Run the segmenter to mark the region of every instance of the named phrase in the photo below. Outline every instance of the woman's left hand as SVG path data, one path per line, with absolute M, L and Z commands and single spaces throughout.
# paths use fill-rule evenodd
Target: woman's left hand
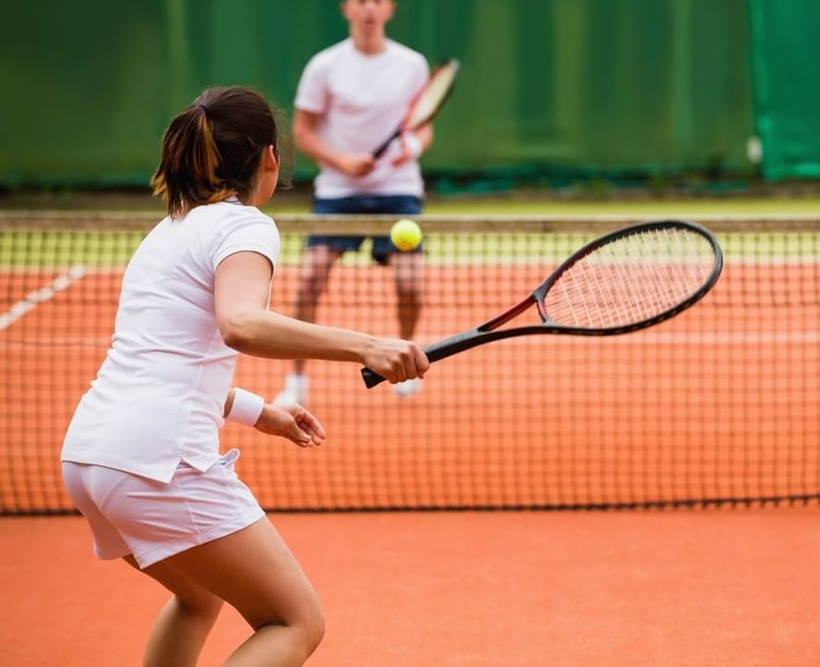
M 301 405 L 295 404 L 286 404 L 276 405 L 270 403 L 265 405 L 261 414 L 254 427 L 263 433 L 283 437 L 302 447 L 320 446 L 327 436 L 324 429 L 318 419 Z

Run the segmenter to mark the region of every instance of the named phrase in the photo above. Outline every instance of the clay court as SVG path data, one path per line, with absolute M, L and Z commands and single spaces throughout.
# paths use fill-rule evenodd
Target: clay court
M 353 365 L 314 364 L 310 408 L 321 417 L 331 437 L 323 448 L 306 452 L 229 424 L 222 448 L 241 447 L 240 474 L 254 490 L 314 582 L 325 606 L 329 634 L 309 664 L 394 666 L 455 665 L 521 667 L 537 665 L 813 665 L 818 651 L 818 508 L 819 372 L 816 243 L 788 256 L 740 237 L 723 236 L 729 259 L 722 280 L 704 302 L 678 318 L 646 331 L 616 338 L 526 337 L 485 347 L 445 360 L 431 370 L 422 393 L 406 402 L 383 386 L 368 393 Z M 4 270 L 1 403 L 7 407 L 0 464 L 0 491 L 4 513 L 65 515 L 6 517 L 0 523 L 6 553 L 1 574 L 10 612 L 0 643 L 4 665 L 137 665 L 145 636 L 166 593 L 122 564 L 95 561 L 87 528 L 72 512 L 59 480 L 58 451 L 72 409 L 106 353 L 122 270 L 92 265 L 81 271 L 15 266 Z M 542 277 L 543 267 L 494 259 L 489 266 L 444 266 L 433 260 L 426 270 L 426 305 L 419 338 L 427 342 L 471 326 L 505 308 Z M 323 321 L 390 333 L 395 305 L 389 268 L 340 266 L 319 314 Z M 218 665 L 249 632 L 240 617 L 226 608 L 205 650 L 202 665 Z M 283 362 L 242 359 L 236 383 L 272 396 L 288 367 Z M 293 297 L 297 267 L 283 266 L 277 274 L 272 307 L 286 311 Z M 479 290 L 455 292 L 464 281 L 474 281 Z
M 635 665 L 801 667 L 816 665 L 820 642 L 817 560 L 820 554 L 816 509 L 773 510 L 588 513 L 503 512 L 479 513 L 274 514 L 271 518 L 294 550 L 321 595 L 327 618 L 327 637 L 309 663 L 318 667 L 354 665 L 381 667 L 512 667 L 597 665 L 630 667 Z M 87 529 L 78 517 L 12 518 L 0 520 L 4 550 L 2 584 L 8 612 L 0 634 L 2 664 L 25 667 L 46 664 L 74 666 L 137 665 L 152 619 L 167 597 L 161 588 L 123 564 L 98 562 L 91 553 Z M 207 644 L 200 664 L 215 667 L 248 635 L 248 628 L 233 610 L 225 608 Z

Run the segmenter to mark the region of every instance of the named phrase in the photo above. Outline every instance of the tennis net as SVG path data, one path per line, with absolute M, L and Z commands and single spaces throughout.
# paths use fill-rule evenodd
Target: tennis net
M 618 337 L 527 336 L 483 346 L 435 364 L 417 395 L 400 398 L 386 384 L 368 392 L 355 365 L 310 361 L 307 405 L 323 422 L 330 436 L 325 446 L 309 451 L 231 423 L 223 429 L 222 448 L 241 447 L 240 473 L 267 510 L 478 509 L 524 508 L 559 509 L 705 506 L 806 502 L 820 500 L 820 218 L 787 216 L 761 218 L 689 216 L 718 233 L 727 263 L 716 288 L 697 306 L 658 327 Z M 110 339 L 125 263 L 158 216 L 144 214 L 5 212 L 0 221 L 0 514 L 56 513 L 73 511 L 62 485 L 58 457 L 66 424 L 104 357 Z M 637 217 L 602 216 L 589 218 L 418 216 L 425 233 L 422 313 L 416 339 L 423 344 L 474 326 L 520 300 L 561 260 L 587 241 L 613 228 L 640 221 Z M 397 303 L 393 269 L 373 263 L 366 240 L 359 252 L 347 254 L 334 269 L 318 311 L 318 322 L 398 336 Z M 274 284 L 271 308 L 292 315 L 306 233 L 385 235 L 393 218 L 275 216 L 283 234 L 283 249 Z M 238 363 L 236 384 L 270 397 L 278 393 L 291 362 L 243 358 Z

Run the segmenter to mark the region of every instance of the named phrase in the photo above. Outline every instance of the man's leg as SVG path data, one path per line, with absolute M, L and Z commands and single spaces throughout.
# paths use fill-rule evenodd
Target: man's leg
M 390 263 L 393 268 L 398 302 L 398 314 L 400 329 L 400 338 L 407 340 L 412 340 L 420 315 L 422 306 L 421 291 L 421 282 L 423 266 L 422 253 L 391 253 Z
M 422 307 L 421 281 L 423 266 L 423 255 L 419 253 L 411 253 L 395 252 L 390 255 L 390 263 L 393 267 L 398 301 L 398 314 L 400 333 L 400 338 L 408 340 L 413 340 Z M 415 394 L 421 387 L 421 381 L 416 379 L 394 385 L 393 389 L 395 393 L 401 396 L 409 396 Z
M 319 299 L 326 289 L 332 266 L 343 252 L 322 244 L 306 248 L 300 273 L 295 308 L 295 317 L 306 322 L 314 322 Z M 307 392 L 307 378 L 304 372 L 306 360 L 298 359 L 294 363 L 293 372 L 286 377 L 284 387 L 275 399 L 275 403 L 303 403 Z

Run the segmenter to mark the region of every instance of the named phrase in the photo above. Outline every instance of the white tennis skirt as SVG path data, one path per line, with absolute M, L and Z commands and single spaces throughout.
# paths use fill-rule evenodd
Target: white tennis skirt
M 239 452 L 233 448 L 205 472 L 201 472 L 182 462 L 168 484 L 103 466 L 66 462 L 62 463 L 64 480 L 71 499 L 87 520 L 92 530 L 95 555 L 102 559 L 117 559 L 132 554 L 140 567 L 144 568 L 185 550 L 226 536 L 253 524 L 265 515 L 249 488 L 238 478 L 234 468 Z

